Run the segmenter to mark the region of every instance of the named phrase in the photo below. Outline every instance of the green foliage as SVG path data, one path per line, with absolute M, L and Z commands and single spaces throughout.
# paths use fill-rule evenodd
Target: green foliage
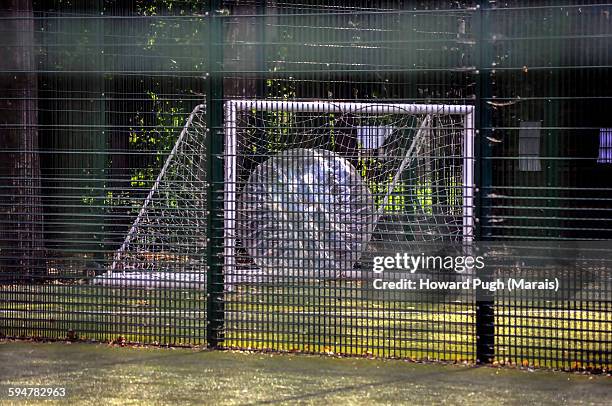
M 181 101 L 177 101 L 164 100 L 154 93 L 150 91 L 147 93 L 153 104 L 153 109 L 155 117 L 155 122 L 153 126 L 145 126 L 145 119 L 140 112 L 135 121 L 139 123 L 140 127 L 131 127 L 129 137 L 130 150 L 149 152 L 154 157 L 146 166 L 134 169 L 131 178 L 131 186 L 138 187 L 144 187 L 154 180 L 156 175 L 162 167 L 167 155 L 172 149 L 177 139 L 185 119 L 185 112 Z
M 281 72 L 288 55 L 288 50 L 287 46 L 276 46 L 274 60 L 279 61 L 269 68 L 271 78 L 266 80 L 266 89 L 265 93 L 267 98 L 285 100 L 295 99 L 296 95 L 295 81 L 292 77 L 286 78 L 275 77 L 275 72 Z M 267 147 L 269 152 L 278 152 L 284 149 L 290 129 L 295 121 L 295 114 L 291 112 L 281 111 L 268 112 L 269 115 L 267 123 L 269 123 L 266 130 Z M 286 29 L 280 32 L 281 41 L 290 41 L 292 37 L 291 33 Z

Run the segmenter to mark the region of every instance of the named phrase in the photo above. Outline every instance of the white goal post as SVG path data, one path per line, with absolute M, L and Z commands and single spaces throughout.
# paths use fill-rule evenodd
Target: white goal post
M 461 116 L 461 154 L 462 158 L 461 183 L 462 218 L 461 231 L 461 238 L 464 243 L 471 243 L 474 232 L 474 105 L 381 103 L 318 101 L 281 101 L 259 100 L 230 100 L 225 103 L 224 138 L 225 149 L 224 210 L 224 271 L 227 283 L 231 285 L 233 281 L 238 283 L 244 278 L 236 274 L 237 242 L 236 227 L 237 204 L 240 192 L 237 188 L 239 183 L 238 174 L 238 162 L 241 125 L 238 123 L 240 114 L 249 113 L 253 114 L 274 112 L 283 113 L 342 114 L 391 115 L 414 115 L 424 117 L 421 123 L 425 123 L 430 117 L 453 116 Z M 396 181 L 399 173 L 403 170 L 408 158 L 413 152 L 411 146 L 393 179 Z M 384 199 L 386 205 L 388 195 Z

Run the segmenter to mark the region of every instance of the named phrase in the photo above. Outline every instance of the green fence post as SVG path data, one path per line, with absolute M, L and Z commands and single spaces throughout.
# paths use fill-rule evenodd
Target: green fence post
M 209 31 L 208 92 L 207 99 L 208 147 L 209 161 L 208 223 L 207 288 L 207 344 L 209 348 L 216 348 L 223 341 L 224 321 L 224 302 L 223 247 L 224 243 L 223 202 L 224 173 L 223 164 L 224 139 L 223 134 L 223 51 L 222 47 L 223 37 L 223 30 L 222 19 L 219 13 L 221 9 L 221 1 L 213 0 L 209 4 L 208 21 Z
M 491 149 L 488 139 L 492 125 L 492 120 L 490 108 L 487 102 L 491 97 L 492 93 L 490 75 L 490 68 L 492 59 L 491 46 L 488 40 L 490 33 L 489 10 L 490 6 L 488 1 L 480 1 L 478 10 L 475 15 L 475 34 L 477 42 L 476 115 L 476 163 L 477 167 L 476 174 L 476 218 L 478 226 L 476 236 L 476 241 L 487 241 L 490 236 L 488 221 L 491 201 L 486 197 L 491 193 L 492 176 Z M 495 331 L 494 301 L 490 292 L 483 290 L 477 291 L 475 320 L 476 326 L 476 358 L 478 363 L 490 363 L 494 361 Z M 491 276 L 485 274 L 480 276 L 483 280 Z

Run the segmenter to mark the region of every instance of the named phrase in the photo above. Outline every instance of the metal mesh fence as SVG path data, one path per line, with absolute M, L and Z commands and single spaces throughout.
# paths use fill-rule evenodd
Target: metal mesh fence
M 364 355 L 368 354 L 418 358 L 443 356 L 455 360 L 466 360 L 474 356 L 467 338 L 473 330 L 469 298 L 464 297 L 454 302 L 431 303 L 424 308 L 413 298 L 377 298 L 370 291 L 373 257 L 400 251 L 415 251 L 428 242 L 469 240 L 472 235 L 468 186 L 473 160 L 467 147 L 473 134 L 470 124 L 473 108 L 465 106 L 452 105 L 263 101 L 242 101 L 227 103 L 226 130 L 226 220 L 224 226 L 227 236 L 224 266 L 226 286 L 233 288 L 226 296 L 226 344 L 232 346 Z M 448 313 L 448 319 L 436 320 L 441 313 Z M 244 305 L 253 307 L 253 311 L 244 311 Z
M 102 276 L 112 268 L 116 252 L 123 243 L 194 107 L 204 102 L 207 49 L 201 46 L 209 34 L 202 10 L 189 4 L 174 2 L 175 9 L 161 3 L 139 2 L 124 8 L 109 2 L 13 1 L 2 10 L 3 51 L 2 80 L 2 154 L 0 276 L 2 283 L 2 336 L 64 338 L 68 335 L 89 339 L 168 344 L 204 344 L 206 335 L 206 291 L 171 288 L 146 290 L 140 286 L 111 286 L 94 284 L 95 276 Z M 157 248 L 139 254 L 162 262 L 181 261 L 202 248 L 178 246 L 170 253 Z M 179 204 L 201 207 L 202 183 L 194 182 L 194 195 Z M 204 238 L 193 224 L 182 231 L 190 242 Z M 192 265 L 191 273 L 206 273 L 204 265 Z M 153 199 L 172 211 L 172 205 L 155 195 Z M 151 239 L 165 237 L 151 227 Z
M 150 343 L 516 364 L 547 367 L 609 369 L 612 357 L 610 275 L 606 243 L 612 235 L 610 84 L 610 4 L 591 1 L 522 1 L 513 3 L 465 1 L 174 1 L 134 2 L 127 6 L 108 1 L 11 1 L 0 10 L 2 41 L 0 79 L 0 337 L 78 338 Z M 529 292 L 488 295 L 471 292 L 440 296 L 429 289 L 416 296 L 372 289 L 374 257 L 406 253 L 428 255 L 442 248 L 466 254 L 480 241 L 512 243 L 527 247 L 548 242 L 561 243 L 551 256 L 569 256 L 554 265 L 555 275 L 580 287 L 584 295 L 554 300 Z M 534 278 L 549 271 L 534 254 L 514 247 L 510 259 L 482 278 L 519 270 Z M 568 251 L 566 243 L 585 244 Z
M 611 167 L 597 159 L 607 144 L 598 139 L 607 119 L 603 113 L 610 102 L 610 87 L 600 79 L 610 75 L 609 43 L 611 31 L 608 22 L 609 5 L 568 2 L 564 4 L 533 2 L 521 7 L 487 9 L 483 15 L 483 29 L 500 33 L 486 35 L 484 51 L 488 62 L 482 67 L 487 81 L 482 88 L 483 114 L 488 123 L 482 125 L 484 150 L 482 161 L 481 235 L 485 239 L 534 241 L 543 240 L 605 240 L 610 238 L 610 190 L 608 180 Z M 511 295 L 495 304 L 496 360 L 518 363 L 528 360 L 536 365 L 550 365 L 556 367 L 576 367 L 609 363 L 610 338 L 606 332 L 610 327 L 609 302 L 589 301 L 543 302 L 537 300 L 537 295 L 519 297 Z M 591 267 L 576 274 L 575 279 L 589 280 Z M 573 255 L 569 250 L 556 254 L 560 257 Z M 606 256 L 596 252 L 592 258 Z

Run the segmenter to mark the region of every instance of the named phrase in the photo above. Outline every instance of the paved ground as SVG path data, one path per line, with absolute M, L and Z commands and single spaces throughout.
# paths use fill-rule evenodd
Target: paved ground
M 67 396 L 61 403 L 106 405 L 111 404 L 202 404 L 209 405 L 328 404 L 474 404 L 485 405 L 508 404 L 604 404 L 612 398 L 612 377 L 594 376 L 545 371 L 534 372 L 484 367 L 479 368 L 451 365 L 426 365 L 392 360 L 342 359 L 319 356 L 201 351 L 186 349 L 125 348 L 91 344 L 39 343 L 0 342 L 0 403 L 8 405 L 8 386 L 27 387 L 38 386 L 66 388 Z M 37 403 L 23 400 L 14 404 Z

